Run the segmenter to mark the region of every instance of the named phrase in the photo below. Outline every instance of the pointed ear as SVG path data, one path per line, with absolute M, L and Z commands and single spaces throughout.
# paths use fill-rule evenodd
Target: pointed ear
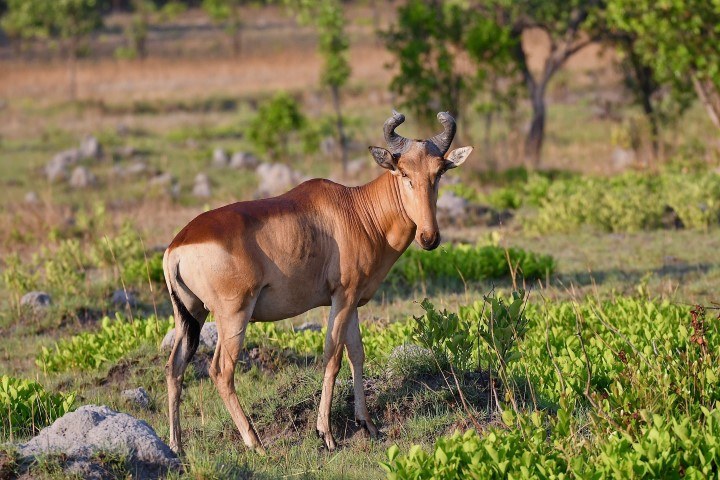
M 369 149 L 373 157 L 377 164 L 386 169 L 392 171 L 396 170 L 397 166 L 397 157 L 387 150 L 383 148 L 379 147 L 370 146 Z
M 448 170 L 459 166 L 464 163 L 467 158 L 473 150 L 473 147 L 469 146 L 455 149 L 447 156 L 445 163 L 445 169 Z

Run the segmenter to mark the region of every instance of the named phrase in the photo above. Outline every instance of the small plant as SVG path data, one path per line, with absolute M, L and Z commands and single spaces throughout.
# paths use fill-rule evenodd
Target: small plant
M 462 321 L 456 313 L 448 313 L 445 309 L 438 313 L 432 303 L 425 299 L 421 302 L 421 306 L 425 311 L 425 315 L 418 317 L 414 317 L 416 324 L 413 334 L 413 339 L 420 345 L 432 351 L 441 368 L 447 368 L 451 366 L 462 373 L 471 369 L 475 340 L 467 329 L 467 323 Z
M 404 284 L 409 286 L 424 282 L 426 279 L 441 280 L 449 280 L 456 279 L 468 282 L 510 277 L 514 275 L 528 279 L 544 278 L 555 271 L 555 261 L 551 256 L 533 253 L 517 248 L 505 248 L 494 245 L 476 245 L 459 244 L 444 246 L 434 253 L 417 249 L 408 249 L 398 261 L 388 275 L 388 282 Z
M 249 125 L 247 133 L 249 139 L 258 150 L 266 153 L 276 158 L 287 159 L 290 155 L 290 141 L 293 135 L 302 136 L 308 129 L 308 121 L 302 112 L 299 104 L 295 99 L 285 92 L 279 92 L 272 98 L 261 105 L 256 116 Z
M 86 265 L 87 262 L 79 240 L 75 239 L 62 240 L 56 251 L 52 252 L 45 251 L 43 256 L 46 258 L 44 265 L 45 282 L 50 290 L 60 293 L 63 297 L 77 296 L 85 291 Z
M 48 392 L 39 383 L 3 375 L 0 378 L 0 409 L 3 413 L 0 417 L 0 424 L 2 428 L 2 438 L 8 438 L 11 442 L 14 436 L 23 436 L 35 434 L 42 428 L 72 410 L 76 395 L 72 393 L 68 394 L 59 394 Z
M 163 252 L 158 252 L 146 258 L 128 260 L 124 267 L 123 276 L 126 283 L 138 286 L 148 282 L 148 276 L 152 282 L 162 283 L 164 281 L 163 260 Z
M 20 308 L 20 299 L 23 294 L 34 289 L 38 282 L 38 274 L 30 267 L 22 261 L 18 254 L 14 253 L 5 257 L 5 266 L 2 273 L 3 284 L 9 289 L 13 296 L 13 301 L 19 313 Z
M 160 320 L 154 317 L 146 319 L 129 322 L 124 321 L 118 312 L 115 321 L 106 316 L 101 322 L 101 330 L 96 333 L 85 332 L 71 338 L 57 342 L 54 349 L 43 348 L 36 360 L 36 364 L 46 372 L 59 372 L 73 369 L 84 370 L 96 369 L 109 362 L 119 359 L 129 352 L 144 344 L 158 344 L 167 332 L 175 326 L 173 320 Z
M 478 319 L 478 325 L 479 337 L 488 354 L 489 367 L 493 370 L 503 373 L 509 362 L 518 358 L 517 344 L 522 341 L 528 329 L 528 319 L 524 311 L 526 304 L 526 295 L 524 290 L 512 291 L 511 300 L 508 304 L 494 294 L 484 297 L 485 306 L 480 307 L 476 306 L 470 311 L 461 309 L 463 316 Z

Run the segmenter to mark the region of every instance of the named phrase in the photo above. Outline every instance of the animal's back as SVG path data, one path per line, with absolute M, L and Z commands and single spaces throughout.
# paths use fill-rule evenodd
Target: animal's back
M 317 306 L 329 304 L 333 280 L 338 274 L 336 266 L 339 258 L 339 247 L 334 237 L 333 212 L 341 206 L 346 187 L 324 180 L 310 180 L 281 196 L 265 199 L 234 203 L 199 215 L 177 234 L 167 250 L 182 252 L 182 263 L 177 268 L 187 286 L 212 310 L 214 304 L 220 304 L 228 298 L 243 297 L 252 292 L 257 293 L 256 320 L 275 320 L 299 314 Z

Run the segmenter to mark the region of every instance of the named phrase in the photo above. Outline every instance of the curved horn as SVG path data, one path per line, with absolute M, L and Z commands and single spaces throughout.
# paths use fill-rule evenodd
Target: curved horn
M 447 112 L 441 112 L 437 114 L 437 118 L 444 127 L 444 131 L 443 132 L 432 137 L 428 141 L 433 143 L 440 150 L 443 155 L 447 152 L 454 138 L 456 131 L 456 123 L 454 118 Z
M 389 146 L 389 150 L 394 154 L 399 154 L 404 152 L 410 147 L 410 140 L 397 134 L 394 130 L 405 121 L 405 116 L 394 110 L 392 112 L 392 116 L 386 120 L 383 127 L 385 140 Z

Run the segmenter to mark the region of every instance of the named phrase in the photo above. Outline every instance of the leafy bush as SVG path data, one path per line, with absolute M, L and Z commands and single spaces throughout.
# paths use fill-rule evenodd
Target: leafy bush
M 519 276 L 529 279 L 543 278 L 553 273 L 555 266 L 552 256 L 532 253 L 518 248 L 505 248 L 493 245 L 475 246 L 461 244 L 445 246 L 433 252 L 416 249 L 408 249 L 401 257 L 390 272 L 387 281 L 391 283 L 402 283 L 406 285 L 414 285 L 427 279 L 461 279 L 465 281 L 477 281 L 507 277 L 511 275 L 512 270 L 516 269 Z
M 473 430 L 438 439 L 430 454 L 418 445 L 412 447 L 403 455 L 395 444 L 387 450 L 388 461 L 381 464 L 389 479 L 439 479 L 578 478 L 608 479 L 621 478 L 715 478 L 720 467 L 720 456 L 717 451 L 720 434 L 720 410 L 704 409 L 699 422 L 695 422 L 688 416 L 678 415 L 667 416 L 654 415 L 647 419 L 637 436 L 619 432 L 596 437 L 591 441 L 568 441 L 569 432 L 564 422 L 536 412 L 516 418 L 517 427 L 509 430 L 492 428 L 480 435 Z M 558 418 L 567 413 L 558 411 Z
M 35 434 L 42 428 L 72 410 L 76 395 L 72 393 L 68 394 L 59 394 L 48 392 L 39 383 L 3 375 L 0 378 L 0 409 L 3 413 L 0 417 L 0 424 L 2 428 L 2 438 L 11 438 L 16 435 L 22 436 Z
M 664 216 L 670 208 L 685 228 L 704 229 L 720 223 L 720 176 L 712 172 L 698 173 L 665 172 L 657 175 L 628 173 L 609 178 L 580 177 L 552 182 L 542 187 L 537 183 L 532 187 L 538 191 L 531 195 L 527 186 L 524 203 L 538 206 L 536 215 L 527 217 L 524 226 L 530 233 L 570 232 L 582 225 L 588 225 L 609 232 L 629 232 L 654 229 L 670 226 Z
M 43 348 L 36 360 L 36 364 L 45 371 L 52 372 L 66 371 L 71 369 L 86 370 L 96 369 L 108 362 L 116 360 L 143 344 L 150 343 L 159 343 L 167 332 L 175 326 L 172 319 L 162 320 L 152 317 L 147 319 L 128 322 L 123 320 L 118 313 L 115 320 L 106 317 L 101 320 L 101 330 L 95 333 L 85 332 L 67 339 L 57 342 L 54 349 Z
M 293 350 L 299 354 L 321 356 L 323 352 L 326 333 L 325 327 L 319 331 L 307 330 L 298 333 L 292 329 L 282 329 L 271 323 L 253 323 L 248 330 L 247 343 L 271 346 L 276 348 Z M 394 348 L 411 340 L 412 324 L 408 322 L 396 322 L 385 326 L 374 323 L 360 325 L 361 333 L 369 371 L 376 372 L 384 367 L 385 360 L 390 354 Z
M 34 289 L 38 282 L 38 274 L 31 266 L 23 262 L 16 252 L 5 257 L 4 261 L 5 265 L 3 269 L 2 276 L 3 283 L 13 295 L 16 308 L 20 309 L 20 299 L 23 294 Z
M 298 135 L 302 137 L 305 133 L 313 133 L 308 127 L 307 119 L 302 112 L 299 104 L 295 99 L 285 92 L 280 92 L 260 105 L 258 113 L 251 122 L 247 132 L 248 138 L 259 151 L 283 158 L 288 158 L 290 151 L 290 140 L 293 135 Z M 305 150 L 312 151 L 314 146 L 311 142 L 305 145 Z M 312 134 L 312 140 L 316 140 Z
M 144 252 L 140 236 L 137 230 L 129 223 L 125 223 L 122 227 L 120 233 L 113 237 L 99 237 L 92 249 L 91 256 L 95 265 L 102 267 L 112 267 L 118 264 L 122 266 L 129 262 L 144 260 Z
M 720 362 L 720 321 L 707 319 L 703 308 L 690 309 L 664 301 L 620 297 L 611 301 L 555 302 L 526 306 L 526 334 L 518 339 L 515 360 L 507 363 L 507 378 L 525 378 L 533 390 L 532 398 L 557 407 L 556 414 L 505 408 L 501 416 L 507 428 L 490 427 L 480 435 L 474 432 L 439 439 L 430 453 L 415 445 L 403 456 L 395 446 L 391 448 L 384 466 L 389 478 L 634 478 L 707 478 L 717 474 L 720 464 L 717 446 L 720 438 L 720 384 L 716 367 Z M 460 309 L 459 321 L 474 322 L 486 308 L 482 301 Z
M 418 317 L 414 317 L 416 324 L 413 333 L 413 339 L 420 345 L 432 351 L 435 358 L 443 369 L 450 366 L 462 372 L 470 370 L 474 347 L 476 343 L 476 338 L 465 322 L 461 321 L 457 314 L 449 313 L 444 309 L 440 312 L 436 311 L 434 305 L 425 298 L 420 304 L 425 311 L 425 315 Z
M 472 429 L 462 434 L 456 431 L 452 436 L 439 438 L 436 442 L 433 451 L 429 454 L 418 445 L 413 446 L 406 455 L 401 455 L 398 447 L 394 445 L 387 450 L 388 462 L 380 463 L 387 473 L 387 478 L 392 480 L 411 479 L 466 479 L 549 478 L 566 470 L 567 466 L 559 450 L 553 448 L 546 440 L 546 432 L 542 425 L 540 414 L 533 416 L 534 421 L 521 430 L 505 431 L 494 429 L 481 437 Z
M 154 282 L 160 283 L 164 282 L 163 259 L 163 253 L 158 252 L 146 258 L 142 258 L 129 260 L 124 266 L 123 277 L 128 284 L 135 285 L 139 285 L 146 284 L 149 276 L 150 280 Z

